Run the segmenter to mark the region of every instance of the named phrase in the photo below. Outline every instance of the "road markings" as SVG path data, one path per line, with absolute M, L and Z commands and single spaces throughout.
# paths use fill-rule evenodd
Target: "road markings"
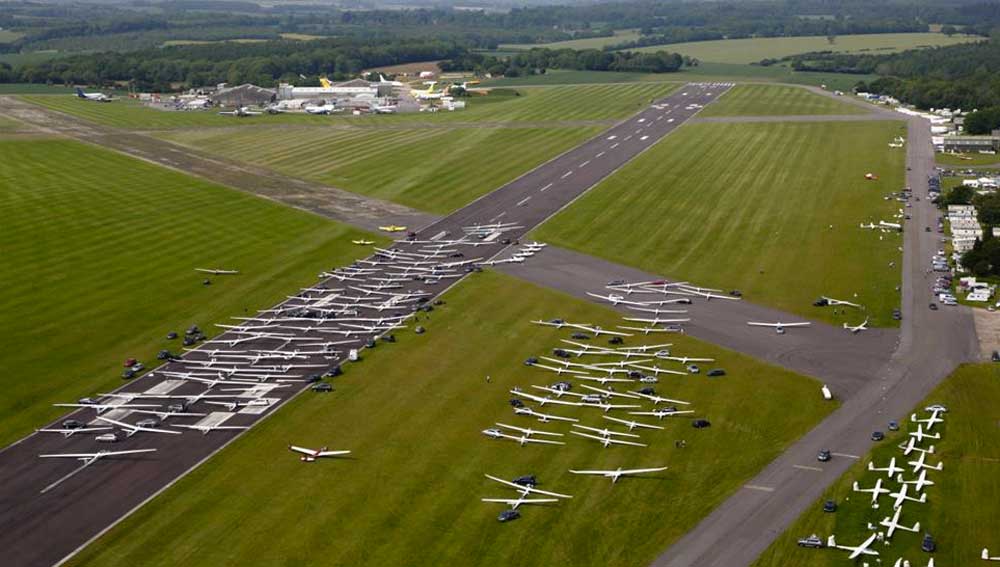
M 611 150 L 612 149 L 616 148 L 619 144 L 617 142 L 610 146 Z
M 752 490 L 767 492 L 774 492 L 776 488 L 757 485 L 753 485 L 747 484 L 749 485 L 744 485 L 744 488 Z
M 848 454 L 841 453 L 837 453 L 833 452 L 835 453 L 831 453 L 831 455 L 836 456 L 854 459 L 855 460 L 860 460 L 861 458 L 860 456 Z
M 436 241 L 442 238 L 446 235 L 447 235 L 447 231 L 443 230 L 442 231 L 436 234 L 429 239 L 432 241 Z
M 616 135 L 612 135 L 607 137 L 607 140 L 613 140 L 617 138 L 617 136 Z
M 625 136 L 624 141 L 627 141 L 631 139 L 632 137 L 632 135 L 630 135 L 626 137 Z
M 583 162 L 577 167 L 581 168 L 585 166 L 590 163 L 590 160 L 588 160 Z
M 668 121 L 668 123 L 670 123 L 674 122 L 674 119 L 672 118 L 671 117 Z
M 661 115 L 662 116 L 658 116 L 657 119 L 658 121 L 663 119 L 663 116 Z
M 595 155 L 595 158 L 598 158 L 604 155 L 605 153 L 606 152 L 602 151 Z
M 553 183 L 549 183 L 540 189 L 540 192 L 544 192 L 545 191 L 553 185 Z
M 793 467 L 802 470 L 806 470 L 819 472 L 823 472 L 823 469 L 818 467 L 799 465 L 793 465 Z
M 645 121 L 647 119 L 643 118 L 639 118 L 637 122 L 641 123 Z
M 525 198 L 518 202 L 516 206 L 520 206 L 519 207 L 524 205 L 532 198 L 529 196 Z
M 570 171 L 568 171 L 561 176 L 561 179 L 564 179 L 571 175 L 573 173 L 571 169 Z
M 641 141 L 647 140 L 650 137 L 647 135 L 645 135 L 640 138 Z

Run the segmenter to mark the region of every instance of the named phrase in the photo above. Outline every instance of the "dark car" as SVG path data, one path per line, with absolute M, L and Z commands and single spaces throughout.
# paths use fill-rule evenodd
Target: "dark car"
M 520 517 L 520 513 L 517 511 L 512 509 L 508 509 L 500 513 L 498 517 L 498 521 L 502 523 L 518 519 Z
M 650 387 L 645 387 L 637 391 L 639 392 L 639 393 L 647 395 L 655 395 L 656 393 L 654 388 Z
M 938 307 L 936 303 L 930 303 L 929 305 L 929 309 L 932 310 L 938 310 Z
M 321 381 L 322 381 L 322 375 L 317 373 L 315 373 L 307 376 L 306 381 L 308 383 L 317 383 Z
M 874 431 L 871 436 L 871 440 L 876 442 L 884 440 L 885 436 L 883 432 L 881 431 Z
M 136 373 L 136 372 L 131 369 L 127 369 L 122 372 L 122 378 L 125 379 L 131 379 L 135 377 Z
M 512 483 L 524 486 L 529 486 L 533 487 L 537 485 L 537 478 L 533 475 L 524 475 L 513 479 Z
M 562 358 L 571 358 L 571 354 L 563 349 L 557 348 L 553 350 L 553 354 L 557 357 Z
M 146 418 L 136 422 L 136 426 L 141 427 L 153 428 L 158 426 L 161 422 L 155 418 Z
M 817 534 L 813 534 L 808 537 L 798 539 L 797 544 L 802 547 L 813 548 L 822 548 L 825 546 L 823 540 L 816 535 Z
M 509 404 L 513 407 L 517 408 L 521 408 L 524 407 L 524 403 L 519 399 L 517 398 L 513 398 L 509 400 Z
M 893 319 L 898 321 L 902 319 L 902 315 L 900 310 L 898 309 L 893 309 L 892 313 L 892 317 Z
M 608 343 L 612 345 L 620 345 L 624 343 L 624 341 L 622 337 L 616 336 L 609 339 Z
M 822 297 L 813 302 L 813 305 L 819 307 L 823 307 L 828 306 L 829 303 L 827 299 Z
M 823 507 L 823 511 L 827 513 L 831 513 L 836 512 L 837 508 L 836 502 L 832 500 L 825 500 Z
M 729 293 L 730 296 L 735 297 L 742 297 L 743 293 L 739 290 L 731 290 Z
M 62 422 L 62 427 L 66 429 L 78 429 L 83 427 L 86 425 L 82 422 L 74 419 L 69 419 Z
M 936 551 L 936 544 L 933 538 L 930 533 L 925 533 L 922 541 L 921 548 L 924 552 L 931 553 Z
M 710 422 L 704 419 L 697 419 L 692 422 L 692 426 L 695 428 L 706 428 L 711 426 Z
M 725 370 L 717 368 L 718 369 L 713 369 L 708 372 L 706 376 L 713 377 L 725 376 L 726 374 Z
M 898 431 L 899 429 L 899 424 L 897 421 L 893 420 L 888 422 L 888 429 L 891 431 Z
M 925 232 L 932 232 L 932 231 L 931 227 L 925 227 Z
M 571 335 L 571 339 L 572 338 L 576 340 L 588 340 L 592 337 L 584 333 L 578 332 L 576 332 Z
M 993 350 L 991 357 L 992 362 L 1000 362 L 1000 351 Z
M 333 391 L 333 387 L 331 384 L 324 382 L 314 384 L 311 388 L 313 392 L 329 392 Z
M 524 361 L 524 365 L 530 366 L 535 364 L 538 363 L 538 358 L 534 357 L 530 357 Z
M 821 462 L 828 462 L 831 458 L 831 452 L 828 450 L 821 450 L 817 456 L 817 460 Z
M 178 338 L 178 333 L 174 332 L 169 332 L 166 336 L 167 341 L 168 340 L 173 340 Z

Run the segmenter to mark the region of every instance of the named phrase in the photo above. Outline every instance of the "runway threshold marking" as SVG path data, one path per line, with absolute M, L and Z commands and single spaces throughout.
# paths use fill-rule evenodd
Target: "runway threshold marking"
M 549 183 L 540 189 L 540 192 L 544 192 L 545 191 L 553 185 L 553 183 Z
M 819 472 L 823 472 L 823 469 L 819 467 L 800 465 L 795 464 L 797 465 L 793 465 L 793 468 L 796 468 L 802 470 L 806 470 Z
M 770 487 L 757 485 L 753 485 L 747 484 L 749 485 L 744 485 L 744 488 L 752 490 L 767 492 L 774 492 L 776 488 Z
M 850 454 L 840 453 L 831 453 L 831 455 L 836 456 L 854 459 L 855 460 L 859 460 L 862 458 L 859 456 Z
M 522 206 L 526 204 L 531 198 L 530 196 L 527 197 L 518 202 L 516 206 Z

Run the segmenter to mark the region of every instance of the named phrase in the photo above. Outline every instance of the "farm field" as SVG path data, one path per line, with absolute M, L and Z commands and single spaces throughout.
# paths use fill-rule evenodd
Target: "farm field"
M 881 235 L 857 228 L 859 223 L 891 218 L 898 204 L 882 198 L 903 185 L 905 152 L 888 150 L 885 143 L 906 132 L 903 124 L 891 122 L 821 123 L 692 124 L 667 137 L 533 233 L 535 238 L 708 287 L 741 290 L 749 300 L 832 323 L 859 324 L 865 315 L 834 316 L 832 309 L 817 309 L 810 304 L 821 295 L 849 299 L 867 306 L 871 325 L 892 327 L 891 310 L 899 305 L 895 287 L 900 283 L 900 235 Z M 881 179 L 870 182 L 863 177 L 866 172 L 876 172 Z
M 515 51 L 528 50 L 534 48 L 563 49 L 600 49 L 608 45 L 613 45 L 620 44 L 627 41 L 634 41 L 640 38 L 639 30 L 633 29 L 627 29 L 625 30 L 615 30 L 613 36 L 605 37 L 586 38 L 539 44 L 500 44 L 498 49 Z
M 944 46 L 983 39 L 976 36 L 957 35 L 949 37 L 942 33 L 919 33 L 863 34 L 837 36 L 834 44 L 829 43 L 825 36 L 810 36 L 722 40 L 682 43 L 639 48 L 635 51 L 652 52 L 664 50 L 689 56 L 708 62 L 746 64 L 798 54 L 817 51 L 826 51 L 880 54 L 925 47 Z
M 968 153 L 964 154 L 942 153 L 935 153 L 935 159 L 936 163 L 941 165 L 963 167 L 972 166 L 991 165 L 1000 163 L 1000 157 L 996 154 L 990 154 Z
M 417 113 L 355 117 L 351 116 L 318 116 L 292 113 L 237 119 L 212 112 L 185 112 L 156 110 L 126 99 L 107 104 L 89 103 L 70 96 L 24 96 L 25 100 L 103 125 L 121 128 L 148 129 L 266 124 L 288 124 L 372 126 L 402 124 L 435 124 L 461 122 L 533 122 L 611 120 L 622 118 L 643 108 L 651 99 L 664 96 L 676 88 L 676 84 L 646 83 L 630 85 L 604 85 L 564 86 L 542 89 L 504 90 L 485 97 L 469 97 L 467 109 L 453 112 Z
M 268 167 L 280 172 L 436 213 L 447 213 L 459 208 L 600 132 L 603 127 L 555 128 L 432 128 L 356 129 L 260 127 L 256 128 L 189 130 L 163 133 L 161 138 L 230 158 Z
M 103 566 L 201 564 L 301 564 L 315 562 L 356 566 L 411 565 L 640 565 L 648 562 L 834 407 L 817 397 L 818 382 L 679 335 L 673 351 L 717 357 L 729 375 L 713 380 L 702 375 L 666 380 L 657 390 L 692 402 L 698 416 L 708 417 L 712 427 L 696 431 L 685 417 L 660 421 L 666 430 L 641 433 L 649 448 L 623 447 L 604 449 L 589 440 L 566 435 L 565 446 L 525 446 L 484 437 L 480 431 L 498 422 L 567 433 L 567 423 L 541 423 L 511 414 L 508 389 L 555 382 L 556 375 L 522 365 L 524 358 L 549 350 L 570 333 L 529 324 L 529 320 L 557 316 L 609 326 L 620 319 L 610 310 L 487 271 L 451 290 L 429 319 L 421 316 L 426 335 L 397 332 L 398 343 L 379 346 L 335 381 L 336 392 L 324 395 L 304 394 L 172 487 L 82 552 L 71 564 Z M 541 488 L 571 494 L 573 499 L 551 506 L 523 506 L 521 520 L 500 526 L 495 518 L 503 506 L 478 501 L 483 497 L 508 497 L 515 493 L 483 478 L 484 472 L 507 478 L 525 474 L 537 474 Z M 668 465 L 664 473 L 619 481 L 570 475 L 569 468 L 642 467 Z M 285 448 L 290 443 L 352 450 L 351 458 L 304 464 Z M 610 424 L 589 408 L 558 408 L 550 412 L 579 418 L 586 425 Z M 675 448 L 677 439 L 686 439 L 687 448 Z M 630 345 L 652 342 L 626 338 Z
M 945 463 L 942 471 L 928 471 L 928 478 L 937 483 L 925 489 L 927 504 L 906 502 L 899 521 L 908 526 L 920 521 L 920 533 L 897 532 L 890 547 L 877 544 L 883 565 L 890 565 L 899 557 L 906 557 L 914 566 L 926 564 L 928 555 L 920 550 L 923 533 L 931 533 L 939 547 L 934 555 L 936 563 L 942 565 L 980 565 L 979 552 L 988 546 L 992 555 L 997 555 L 996 535 L 1000 532 L 1000 518 L 996 514 L 1000 501 L 1000 440 L 995 433 L 1000 416 L 1000 369 L 988 364 L 961 366 L 915 409 L 926 417 L 923 407 L 940 402 L 948 408 L 944 423 L 935 426 L 933 431 L 941 433 L 941 440 L 923 442 L 924 448 L 933 442 L 936 452 L 926 458 L 927 464 Z M 883 473 L 866 471 L 867 462 L 874 461 L 878 467 L 885 467 L 893 456 L 906 470 L 904 477 L 913 478 L 907 462 L 919 456 L 902 457 L 897 445 L 905 441 L 906 431 L 915 429 L 907 420 L 898 433 L 892 433 L 875 449 L 861 459 L 785 532 L 768 549 L 755 563 L 755 567 L 774 567 L 786 565 L 835 566 L 851 564 L 843 551 L 815 550 L 797 547 L 796 540 L 814 533 L 825 539 L 831 532 L 836 534 L 838 544 L 857 545 L 871 534 L 864 528 L 868 522 L 876 523 L 893 512 L 889 496 L 883 494 L 879 510 L 871 509 L 868 494 L 852 493 L 851 486 L 854 481 L 869 489 Z M 828 499 L 837 501 L 840 509 L 834 514 L 821 512 L 822 502 Z M 899 483 L 884 480 L 885 486 L 895 491 Z
M 5 292 L 0 299 L 0 360 L 5 361 L 0 383 L 5 393 L 0 402 L 0 447 L 65 412 L 53 402 L 68 402 L 118 386 L 124 358 L 135 357 L 151 365 L 158 349 L 181 350 L 179 341 L 165 341 L 165 334 L 199 324 L 207 334 L 216 334 L 212 324 L 253 309 L 269 306 L 299 285 L 313 283 L 317 272 L 353 258 L 359 252 L 348 242 L 361 234 L 330 221 L 91 146 L 64 140 L 0 141 L 0 214 L 5 220 L 0 226 L 0 274 Z M 209 287 L 195 268 L 233 267 L 243 272 L 234 278 L 214 277 Z
M 716 116 L 728 116 L 807 115 L 863 114 L 868 112 L 861 107 L 812 93 L 803 88 L 786 86 L 755 84 L 751 85 L 738 85 L 732 88 L 717 101 L 707 106 L 699 115 L 707 117 Z

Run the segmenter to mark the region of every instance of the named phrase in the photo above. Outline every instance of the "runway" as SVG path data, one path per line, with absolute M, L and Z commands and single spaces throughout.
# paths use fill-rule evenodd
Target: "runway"
M 202 435 L 194 430 L 175 435 L 140 433 L 110 446 L 96 444 L 91 435 L 34 434 L 0 451 L 0 549 L 4 550 L 6 564 L 29 567 L 53 565 L 63 561 L 236 438 L 243 431 L 221 430 Z M 519 238 L 665 136 L 723 93 L 729 85 L 691 84 L 652 104 L 645 110 L 445 218 L 430 224 L 415 236 L 420 241 L 441 241 L 463 236 L 463 227 L 498 222 L 513 223 L 514 228 L 503 234 L 504 238 Z M 79 466 L 73 459 L 39 459 L 38 454 L 91 452 L 103 449 L 121 450 L 154 447 L 158 452 L 100 461 L 41 494 L 43 490 Z M 275 401 L 260 413 L 237 412 L 226 420 L 227 425 L 252 426 L 276 411 L 285 402 L 306 389 L 299 382 L 268 395 Z M 121 392 L 138 393 L 161 387 L 165 381 L 159 372 L 184 370 L 180 362 L 171 362 L 121 388 Z M 423 290 L 434 298 L 459 280 L 445 280 L 434 283 L 414 281 L 403 284 L 403 291 Z M 463 246 L 464 258 L 488 257 L 504 246 L 500 237 L 490 247 Z M 249 341 L 239 348 L 272 349 L 285 341 L 266 338 Z M 171 392 L 192 397 L 206 388 L 188 381 Z M 69 417 L 89 422 L 95 418 L 94 409 L 81 409 L 56 420 L 56 424 Z M 335 362 L 324 356 L 312 356 L 296 362 L 332 366 Z M 330 278 L 322 283 L 333 288 L 344 282 Z M 397 243 L 393 249 L 406 251 L 414 245 Z M 318 340 L 310 331 L 292 335 Z M 376 333 L 356 335 L 362 341 Z M 222 339 L 234 339 L 233 333 L 225 333 Z M 205 410 L 198 401 L 193 411 Z M 386 313 L 404 312 L 402 308 Z

